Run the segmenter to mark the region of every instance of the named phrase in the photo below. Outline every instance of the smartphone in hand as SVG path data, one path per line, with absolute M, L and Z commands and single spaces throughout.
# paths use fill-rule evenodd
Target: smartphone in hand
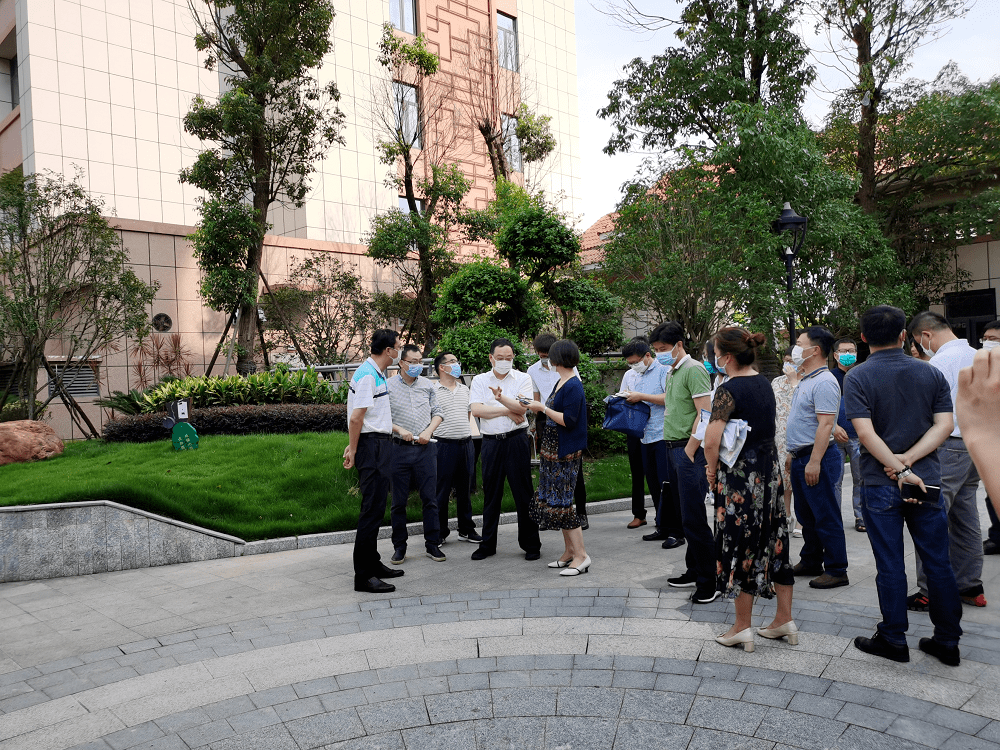
M 918 504 L 937 505 L 940 500 L 940 486 L 926 485 L 926 492 L 917 485 L 904 483 L 902 488 L 901 495 L 903 499 L 915 499 Z
M 520 398 L 520 397 L 517 399 L 520 404 L 526 406 L 530 404 L 532 400 L 530 399 L 524 398 Z

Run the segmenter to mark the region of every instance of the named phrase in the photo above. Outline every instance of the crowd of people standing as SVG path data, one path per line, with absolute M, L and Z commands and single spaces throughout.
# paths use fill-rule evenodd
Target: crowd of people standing
M 791 607 L 794 577 L 808 575 L 810 588 L 830 589 L 849 585 L 847 546 L 841 504 L 845 465 L 853 475 L 851 503 L 855 531 L 868 534 L 878 572 L 876 582 L 883 619 L 873 637 L 854 641 L 859 650 L 898 661 L 908 661 L 906 610 L 929 610 L 935 633 L 919 647 L 947 664 L 959 664 L 962 604 L 987 606 L 981 578 L 983 555 L 996 553 L 999 530 L 988 498 L 992 527 L 987 541 L 981 540 L 976 492 L 985 455 L 1000 441 L 979 438 L 984 428 L 963 422 L 953 405 L 975 396 L 995 410 L 1000 390 L 1000 350 L 1000 320 L 987 327 L 975 369 L 976 350 L 954 334 L 944 317 L 924 311 L 907 323 L 902 311 L 886 306 L 870 309 L 861 319 L 862 342 L 871 350 L 866 362 L 858 363 L 858 343 L 815 326 L 803 331 L 785 353 L 783 374 L 771 382 L 759 372 L 757 353 L 766 342 L 764 336 L 738 327 L 725 327 L 705 343 L 698 360 L 686 351 L 682 326 L 670 321 L 627 343 L 621 352 L 628 366 L 619 393 L 628 403 L 646 403 L 650 414 L 641 434 L 627 438 L 633 505 L 629 530 L 647 526 L 646 488 L 653 501 L 655 528 L 641 537 L 669 549 L 686 546 L 683 573 L 666 579 L 670 587 L 691 588 L 693 604 L 709 603 L 720 595 L 735 600 L 736 622 L 718 643 L 753 650 L 755 636 L 799 642 Z M 450 495 L 456 496 L 459 539 L 478 544 L 471 559 L 484 560 L 496 554 L 504 482 L 510 489 L 517 510 L 517 539 L 527 561 L 541 558 L 540 531 L 559 529 L 565 551 L 547 565 L 563 576 L 585 575 L 592 565 L 582 537 L 587 525 L 582 459 L 588 433 L 586 400 L 577 369 L 581 353 L 573 342 L 545 334 L 533 341 L 539 360 L 525 373 L 514 368 L 514 343 L 498 338 L 489 347 L 490 369 L 463 385 L 461 364 L 452 352 L 441 352 L 432 364 L 437 381 L 424 377 L 419 349 L 410 345 L 397 348 L 397 333 L 385 329 L 373 335 L 370 358 L 352 376 L 348 398 L 349 438 L 343 465 L 358 468 L 362 503 L 354 556 L 355 590 L 388 594 L 407 556 L 406 503 L 412 485 L 420 492 L 426 555 L 443 563 Z M 480 432 L 484 503 L 481 536 L 475 528 L 468 494 L 475 467 L 472 431 Z M 392 486 L 392 569 L 381 562 L 375 542 Z M 905 523 L 917 551 L 916 592 L 908 595 L 902 540 Z M 777 598 L 776 616 L 764 628 L 751 628 L 752 605 L 756 597 Z M 538 489 L 533 488 L 530 468 L 533 441 L 540 457 Z M 793 566 L 788 538 L 800 534 L 803 543 Z M 977 434 L 967 447 L 962 428 Z M 535 430 L 529 433 L 528 411 L 534 413 Z M 399 364 L 399 373 L 388 378 L 391 364 Z

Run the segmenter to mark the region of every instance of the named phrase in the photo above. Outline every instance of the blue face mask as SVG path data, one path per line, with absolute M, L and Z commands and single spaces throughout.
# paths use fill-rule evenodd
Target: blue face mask
M 656 358 L 658 362 L 662 365 L 666 366 L 670 366 L 674 364 L 675 358 L 671 352 L 661 352 L 656 354 Z
M 707 360 L 703 360 L 703 364 L 706 370 L 710 374 L 714 374 L 716 371 L 712 363 Z
M 407 375 L 412 378 L 415 378 L 422 374 L 423 368 L 423 364 L 411 364 L 407 366 Z
M 857 363 L 857 355 L 853 353 L 841 353 L 837 355 L 839 363 L 845 367 L 850 367 Z
M 724 367 L 720 365 L 718 359 L 718 355 L 716 355 L 715 358 L 715 367 L 718 372 L 722 374 L 726 374 L 726 371 Z
M 455 363 L 451 365 L 450 372 L 451 376 L 457 379 L 461 377 L 462 373 L 461 367 L 460 363 Z

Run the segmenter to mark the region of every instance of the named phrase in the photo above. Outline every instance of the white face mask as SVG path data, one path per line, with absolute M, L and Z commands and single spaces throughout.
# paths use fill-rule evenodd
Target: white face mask
M 790 374 L 796 372 L 796 368 L 794 364 L 790 362 L 785 362 L 783 365 L 783 370 L 786 374 Z
M 549 369 L 550 365 L 550 361 L 548 357 L 541 357 L 539 361 L 542 367 L 548 369 Z
M 395 357 L 392 358 L 391 364 L 395 366 L 399 364 L 400 358 L 400 354 L 398 349 L 393 348 L 397 353 Z
M 991 350 L 995 348 L 1000 347 L 1000 342 L 996 341 L 984 341 L 982 348 L 987 351 Z
M 808 358 L 804 355 L 805 349 L 799 345 L 795 345 L 791 353 L 792 363 L 797 367 L 801 367 Z M 807 349 L 813 349 L 817 347 L 813 346 Z
M 920 340 L 921 347 L 929 358 L 933 358 L 937 352 L 930 347 L 930 336 L 928 333 L 928 344 L 926 345 L 923 344 L 923 334 L 921 334 L 921 342 Z
M 505 375 L 510 372 L 513 366 L 513 362 L 509 360 L 493 360 L 493 368 L 496 373 L 500 375 Z
M 629 365 L 631 369 L 639 375 L 643 374 L 647 370 L 649 365 L 642 359 L 635 363 Z

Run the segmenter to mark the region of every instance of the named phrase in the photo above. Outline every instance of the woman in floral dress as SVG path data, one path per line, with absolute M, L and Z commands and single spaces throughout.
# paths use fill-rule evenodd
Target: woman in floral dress
M 791 347 L 788 347 L 784 355 L 783 374 L 774 379 L 771 383 L 776 403 L 775 441 L 777 447 L 784 489 L 784 502 L 786 514 L 792 526 L 792 486 L 789 471 L 789 464 L 785 453 L 787 421 L 790 413 L 793 394 L 800 380 L 798 372 L 791 360 Z
M 754 597 L 778 598 L 776 617 L 770 625 L 757 631 L 762 637 L 773 638 L 788 636 L 790 643 L 797 644 L 797 629 L 791 615 L 793 572 L 789 562 L 787 521 L 783 501 L 779 455 L 775 442 L 775 400 L 769 381 L 752 368 L 757 349 L 765 340 L 762 334 L 752 334 L 741 328 L 723 328 L 715 337 L 715 367 L 730 377 L 717 388 L 704 444 L 709 484 L 725 504 L 717 509 L 716 547 L 718 586 L 725 596 L 736 600 L 736 622 L 730 630 L 716 639 L 724 645 L 743 645 L 746 651 L 753 651 L 751 616 Z M 732 468 L 720 462 L 719 454 L 722 435 L 728 420 L 746 420 L 750 428 L 745 442 Z

